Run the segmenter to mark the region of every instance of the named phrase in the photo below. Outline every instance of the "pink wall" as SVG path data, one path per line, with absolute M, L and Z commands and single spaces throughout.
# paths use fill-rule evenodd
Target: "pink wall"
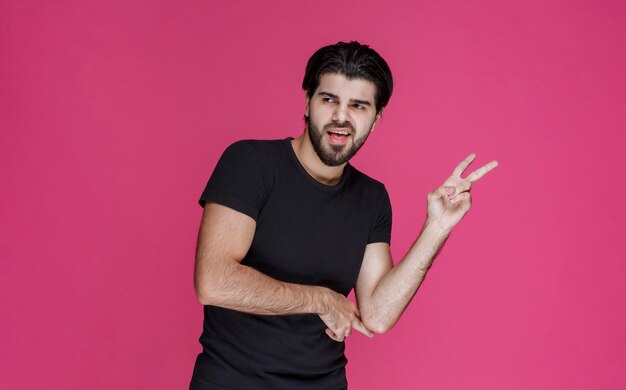
M 201 328 L 201 307 L 194 296 L 192 277 L 195 242 L 201 211 L 196 201 L 223 148 L 237 139 L 294 137 L 302 131 L 303 97 L 299 86 L 308 55 L 322 45 L 353 39 L 370 44 L 390 62 L 397 86 L 383 121 L 354 164 L 387 184 L 394 208 L 393 253 L 399 260 L 424 222 L 426 193 L 440 184 L 463 157 L 476 151 L 476 167 L 496 158 L 501 165 L 475 186 L 473 208 L 456 229 L 400 323 L 390 332 L 370 340 L 358 335 L 348 340 L 348 375 L 352 389 L 626 389 L 626 250 L 624 198 L 626 99 L 626 7 L 619 1 L 436 1 L 390 6 L 389 2 L 283 2 L 225 1 L 130 1 L 1 1 L 0 6 L 0 382 L 1 389 L 176 389 L 188 386 Z

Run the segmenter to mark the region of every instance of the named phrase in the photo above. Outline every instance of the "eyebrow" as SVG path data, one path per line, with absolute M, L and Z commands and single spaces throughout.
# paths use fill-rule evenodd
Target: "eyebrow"
M 353 103 L 369 106 L 371 106 L 370 102 L 366 100 L 354 99 L 350 99 L 349 101 Z M 317 94 L 325 96 L 338 100 L 340 100 L 338 96 L 328 92 L 321 91 Z

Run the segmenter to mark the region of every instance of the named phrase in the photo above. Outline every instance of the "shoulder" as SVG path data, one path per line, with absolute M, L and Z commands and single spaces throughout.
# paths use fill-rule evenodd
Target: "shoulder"
M 285 146 L 283 146 L 286 141 L 281 139 L 277 140 L 266 140 L 248 139 L 237 141 L 229 145 L 225 150 L 235 153 L 247 153 L 252 152 L 256 153 L 260 155 L 266 154 L 270 154 L 276 151 Z
M 382 195 L 387 196 L 387 191 L 385 185 L 381 182 L 367 175 L 359 170 L 353 166 L 351 166 L 351 171 L 352 181 L 358 186 L 368 191 Z
M 352 167 L 353 171 L 351 173 L 352 178 L 356 192 L 360 194 L 361 204 L 365 207 L 363 208 L 370 221 L 370 234 L 367 243 L 382 242 L 390 243 L 391 238 L 392 208 L 388 192 L 383 183 L 371 177 Z
M 284 161 L 287 155 L 285 146 L 288 140 L 266 140 L 247 139 L 234 142 L 225 149 L 218 165 L 223 165 L 225 169 L 234 173 L 254 176 L 254 179 L 263 180 L 271 184 L 279 173 L 280 167 L 285 165 Z
M 272 160 L 272 156 L 278 155 L 275 152 L 280 144 L 281 140 L 256 140 L 246 139 L 234 142 L 225 148 L 218 161 L 214 171 L 227 173 L 232 175 L 244 173 L 249 173 L 255 175 L 273 166 Z
M 284 149 L 285 140 L 266 140 L 246 139 L 237 141 L 229 145 L 223 152 L 221 159 L 231 162 L 235 162 L 236 161 L 242 164 L 258 164 L 260 168 L 268 163 L 273 161 L 281 155 L 280 151 Z
M 200 204 L 204 205 L 204 201 L 213 201 L 242 212 L 250 216 L 254 219 L 258 218 L 258 213 L 272 189 L 276 178 L 276 164 L 271 159 L 271 150 L 276 149 L 277 141 L 250 140 L 242 140 L 230 144 L 224 151 L 217 163 L 200 199 Z

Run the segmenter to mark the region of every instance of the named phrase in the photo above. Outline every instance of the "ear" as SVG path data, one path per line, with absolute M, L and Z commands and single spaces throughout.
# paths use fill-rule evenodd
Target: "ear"
M 375 119 L 372 125 L 371 131 L 373 132 L 376 126 L 379 122 L 382 117 L 382 116 L 384 109 L 385 108 L 382 108 L 379 113 L 376 114 Z
M 308 95 L 306 90 L 304 91 L 305 103 L 305 115 L 308 116 L 309 116 L 309 114 L 310 98 Z

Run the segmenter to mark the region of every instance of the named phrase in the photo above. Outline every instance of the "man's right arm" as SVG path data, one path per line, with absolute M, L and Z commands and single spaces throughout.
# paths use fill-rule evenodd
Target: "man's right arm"
M 352 327 L 371 337 L 373 334 L 360 322 L 358 308 L 344 296 L 324 287 L 302 285 L 278 281 L 250 267 L 240 264 L 251 246 L 257 223 L 249 216 L 216 203 L 207 202 L 204 208 L 197 244 L 194 281 L 197 296 L 202 305 L 212 305 L 253 314 L 266 315 L 281 315 L 311 313 L 319 315 L 328 328 L 326 332 L 333 340 L 341 341 L 349 334 Z

